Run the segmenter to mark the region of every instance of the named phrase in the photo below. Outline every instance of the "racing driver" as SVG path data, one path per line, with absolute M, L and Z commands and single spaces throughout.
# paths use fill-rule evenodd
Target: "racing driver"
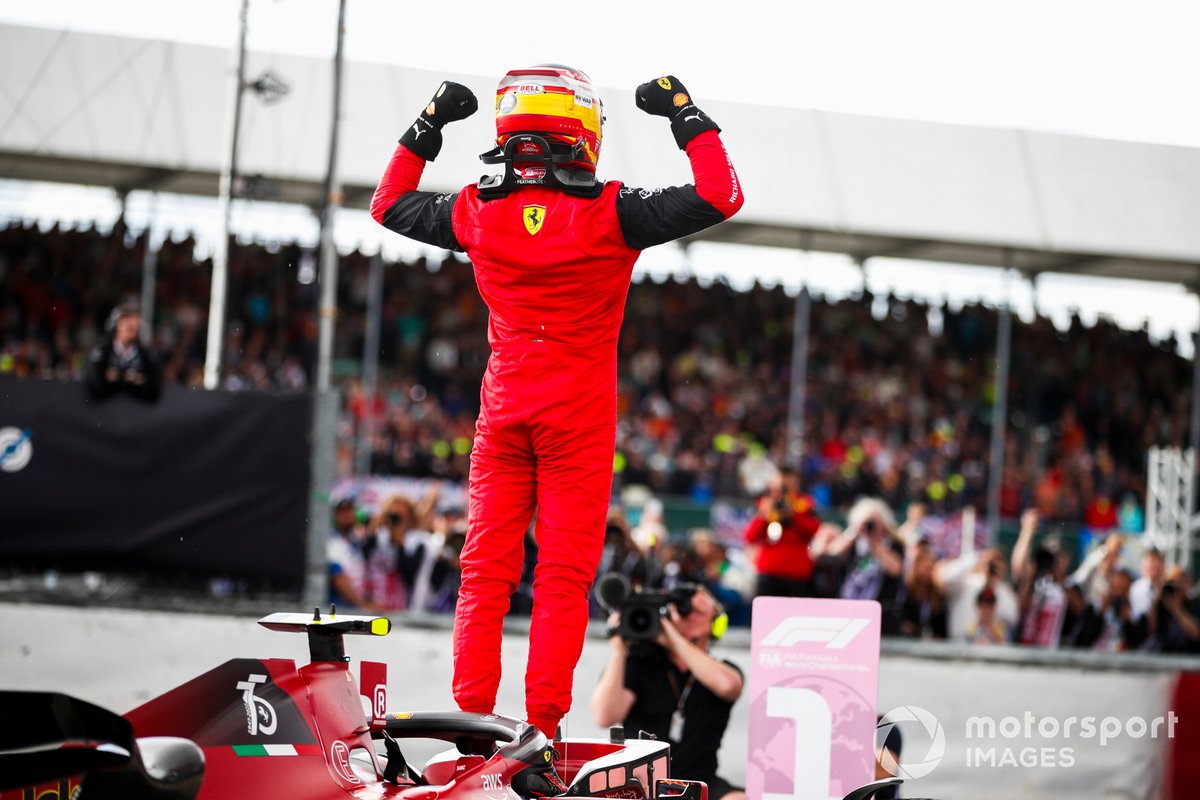
M 571 703 L 572 675 L 580 656 L 588 617 L 588 594 L 602 550 L 611 487 L 616 428 L 617 342 L 633 266 L 643 249 L 688 235 L 730 218 L 742 205 L 743 193 L 713 121 L 696 107 L 689 92 L 674 75 L 651 80 L 636 89 L 636 105 L 647 113 L 668 118 L 676 143 L 690 159 L 695 184 L 647 191 L 595 178 L 605 119 L 601 101 L 587 74 L 560 64 L 512 70 L 501 79 L 495 96 L 496 148 L 480 157 L 488 164 L 502 164 L 504 172 L 447 195 L 417 190 L 424 167 L 440 153 L 443 125 L 473 115 L 479 104 L 469 88 L 447 80 L 401 138 L 374 196 L 370 212 L 384 227 L 421 242 L 468 254 L 479 290 L 489 309 L 490 358 L 483 380 L 469 478 L 469 530 L 461 558 L 462 578 L 455 621 L 453 694 L 462 711 L 492 713 L 500 680 L 502 623 L 521 575 L 524 535 L 536 513 L 535 537 L 539 548 L 525 685 L 527 719 L 552 740 Z M 548 768 L 514 789 L 527 796 L 552 796 L 564 790 L 547 749 Z

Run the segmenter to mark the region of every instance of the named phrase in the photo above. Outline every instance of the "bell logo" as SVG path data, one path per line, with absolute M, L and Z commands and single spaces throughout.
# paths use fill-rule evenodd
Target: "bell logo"
M 546 211 L 545 206 L 539 205 L 525 205 L 523 211 L 523 218 L 525 227 L 530 235 L 536 235 L 541 229 L 545 219 Z
M 800 642 L 823 642 L 826 649 L 843 649 L 852 641 L 868 626 L 869 620 L 860 618 L 834 617 L 814 617 L 794 616 L 782 620 L 761 642 L 762 646 L 791 647 Z

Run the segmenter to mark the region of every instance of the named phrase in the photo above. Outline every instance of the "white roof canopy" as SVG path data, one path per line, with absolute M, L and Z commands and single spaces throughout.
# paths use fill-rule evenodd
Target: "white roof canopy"
M 1016 267 L 1030 273 L 1052 271 L 1200 284 L 1200 150 L 1003 129 L 991 129 L 719 102 L 698 102 L 722 127 L 745 189 L 747 204 L 737 218 L 698 237 L 704 239 L 843 252 L 859 258 L 885 256 Z M 0 177 L 215 195 L 227 140 L 232 57 L 227 50 L 188 44 L 0 25 Z M 349 206 L 365 207 L 397 139 L 444 77 L 469 85 L 481 99 L 482 112 L 447 129 L 445 150 L 427 170 L 423 189 L 454 190 L 487 172 L 476 156 L 492 145 L 491 96 L 499 76 L 467 76 L 352 61 L 345 66 L 340 174 Z M 283 201 L 319 204 L 328 148 L 332 69 L 328 60 L 251 52 L 246 59 L 249 80 L 269 70 L 290 85 L 290 95 L 269 106 L 246 94 L 239 173 L 269 178 Z M 600 175 L 650 187 L 690 181 L 687 159 L 677 151 L 665 123 L 636 110 L 630 90 L 602 89 L 608 118 Z

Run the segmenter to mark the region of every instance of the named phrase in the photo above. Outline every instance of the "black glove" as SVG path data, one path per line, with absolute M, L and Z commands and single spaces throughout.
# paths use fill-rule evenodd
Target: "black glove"
M 673 76 L 669 75 L 640 85 L 635 92 L 636 105 L 648 114 L 666 117 L 671 120 L 672 132 L 680 149 L 685 149 L 688 142 L 699 134 L 709 130 L 720 131 L 720 127 L 692 103 L 690 95 L 680 81 Z
M 442 146 L 443 141 L 441 131 L 445 124 L 467 118 L 478 110 L 478 101 L 469 88 L 455 82 L 445 81 L 441 85 L 428 105 L 411 127 L 407 129 L 399 141 L 410 150 L 427 161 L 434 161 Z

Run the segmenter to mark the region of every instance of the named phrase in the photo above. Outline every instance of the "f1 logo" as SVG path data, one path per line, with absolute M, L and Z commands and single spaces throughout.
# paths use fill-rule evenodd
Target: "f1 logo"
M 861 618 L 839 617 L 816 617 L 794 616 L 782 620 L 761 642 L 762 646 L 791 647 L 800 642 L 825 642 L 825 649 L 843 649 L 860 633 L 868 626 L 869 620 Z

